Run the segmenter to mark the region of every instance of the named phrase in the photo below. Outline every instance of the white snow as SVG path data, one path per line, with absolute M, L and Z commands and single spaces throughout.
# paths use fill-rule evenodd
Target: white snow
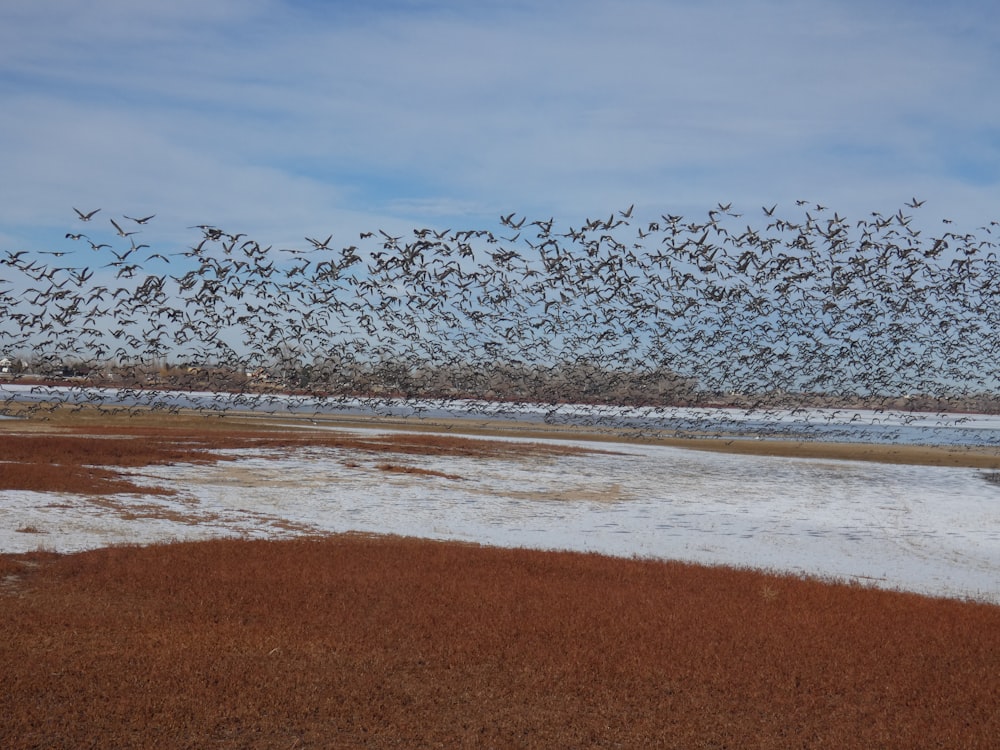
M 565 549 L 751 567 L 841 579 L 929 594 L 1000 602 L 1000 485 L 987 481 L 982 470 L 827 460 L 745 456 L 656 446 L 580 443 L 579 447 L 617 452 L 496 458 L 365 454 L 351 450 L 309 447 L 289 452 L 237 451 L 238 460 L 209 465 L 154 466 L 133 472 L 137 481 L 176 490 L 175 496 L 125 495 L 98 497 L 16 491 L 0 491 L 0 552 L 23 552 L 41 548 L 64 552 L 120 543 L 138 544 L 229 535 L 273 538 L 291 534 L 363 531 L 547 549 Z M 388 462 L 459 475 L 461 479 L 383 471 L 377 465 Z

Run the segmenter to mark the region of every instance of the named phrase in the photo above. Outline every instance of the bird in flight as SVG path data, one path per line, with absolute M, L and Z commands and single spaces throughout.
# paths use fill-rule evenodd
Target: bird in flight
M 100 208 L 85 213 L 74 207 L 74 210 L 82 221 L 90 221 L 95 214 L 101 210 Z
M 327 239 L 322 241 L 308 237 L 304 238 L 309 242 L 318 250 L 325 249 L 329 249 L 328 245 L 332 238 L 332 233 Z
M 125 232 L 121 226 L 113 219 L 109 219 L 117 231 L 118 235 L 122 237 L 127 237 L 131 235 L 138 233 L 136 232 Z
M 138 224 L 145 224 L 152 219 L 155 218 L 155 215 L 156 214 L 141 218 L 136 218 L 125 215 L 124 218 L 128 219 Z

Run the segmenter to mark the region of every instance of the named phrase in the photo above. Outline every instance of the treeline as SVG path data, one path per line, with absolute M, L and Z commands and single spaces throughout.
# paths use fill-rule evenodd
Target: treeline
M 512 402 L 671 406 L 695 404 L 703 400 L 694 380 L 665 370 L 645 372 L 618 372 L 590 363 L 562 363 L 549 367 L 492 362 L 491 366 L 418 364 L 396 361 L 363 363 L 329 360 L 305 364 L 287 361 L 279 365 L 239 371 L 219 364 L 94 365 L 84 361 L 27 363 L 21 370 L 7 377 L 27 382 L 48 382 L 81 386 L 102 386 L 253 393 L 291 393 L 323 398 L 352 397 L 420 398 L 427 399 L 477 399 Z
M 566 362 L 548 367 L 493 362 L 488 366 L 425 363 L 419 366 L 397 361 L 362 363 L 331 358 L 306 364 L 286 359 L 281 365 L 239 371 L 219 364 L 194 364 L 106 365 L 100 368 L 81 360 L 63 363 L 18 361 L 6 372 L 0 372 L 0 381 L 81 387 L 113 387 L 141 391 L 167 390 L 242 393 L 250 400 L 270 394 L 288 394 L 335 402 L 342 399 L 383 400 L 390 399 L 467 400 L 558 405 L 575 404 L 644 407 L 727 407 L 751 410 L 812 408 L 880 410 L 884 411 L 1000 413 L 1000 394 L 989 393 L 943 396 L 921 393 L 860 395 L 846 391 L 838 393 L 815 393 L 778 390 L 753 393 L 707 391 L 698 387 L 697 381 L 665 369 L 642 372 L 620 372 L 586 362 Z

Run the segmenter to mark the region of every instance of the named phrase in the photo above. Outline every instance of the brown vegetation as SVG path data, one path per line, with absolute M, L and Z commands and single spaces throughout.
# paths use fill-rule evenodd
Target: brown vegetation
M 267 429 L 230 423 L 223 430 L 202 420 L 166 419 L 158 426 L 124 423 L 113 426 L 73 422 L 48 431 L 0 432 L 0 489 L 107 494 L 134 492 L 149 494 L 169 490 L 140 487 L 122 477 L 113 467 L 136 467 L 157 464 L 210 462 L 231 459 L 231 455 L 219 451 L 240 448 L 289 449 L 308 445 L 348 449 L 364 454 L 386 454 L 450 456 L 555 455 L 580 452 L 577 448 L 468 438 L 452 435 L 395 433 L 362 435 L 343 432 L 312 432 L 300 429 Z M 457 478 L 453 475 L 392 463 L 384 463 L 378 467 L 383 470 Z
M 223 540 L 141 547 L 116 547 L 75 554 L 0 555 L 0 744 L 3 748 L 158 747 L 664 747 L 690 748 L 853 747 L 994 747 L 1000 726 L 1000 607 L 729 569 L 568 553 L 497 549 L 417 540 L 348 535 L 278 541 Z M 220 460 L 222 448 L 334 445 L 372 456 L 383 471 L 430 472 L 385 459 L 385 454 L 469 455 L 561 449 L 433 434 L 359 435 L 289 431 L 204 420 L 145 423 L 140 419 L 124 424 L 63 424 L 42 432 L 23 422 L 0 433 L 0 488 L 68 489 L 112 503 L 127 484 L 113 469 L 169 461 Z
M 420 476 L 434 476 L 448 479 L 459 480 L 463 479 L 463 476 L 420 467 L 390 463 L 380 463 L 377 467 L 380 471 L 395 473 L 401 473 Z
M 0 680 L 0 744 L 5 747 L 385 747 L 478 746 L 501 747 L 993 747 L 1000 728 L 1000 608 L 726 569 L 565 553 L 495 549 L 415 540 L 343 536 L 270 542 L 229 540 L 133 548 L 112 548 L 65 556 L 40 554 L 0 558 Z
M 8 435 L 43 434 L 103 435 L 144 437 L 164 447 L 177 440 L 200 441 L 202 448 L 249 447 L 262 440 L 272 447 L 308 444 L 360 448 L 374 453 L 390 451 L 422 455 L 484 455 L 551 454 L 581 452 L 578 448 L 551 443 L 513 443 L 506 441 L 470 441 L 468 435 L 483 438 L 509 437 L 550 441 L 558 439 L 620 443 L 626 452 L 628 444 L 651 443 L 675 447 L 737 454 L 866 461 L 899 464 L 955 466 L 1000 470 L 1000 450 L 995 446 L 933 446 L 925 445 L 833 443 L 808 440 L 759 440 L 736 436 L 709 436 L 694 434 L 686 437 L 638 436 L 634 431 L 592 428 L 522 421 L 367 417 L 324 415 L 313 418 L 293 415 L 283 417 L 246 413 L 207 416 L 194 413 L 175 414 L 152 410 L 116 414 L 94 407 L 70 408 L 53 404 L 43 416 L 15 405 L 7 410 L 16 415 L 29 418 L 0 422 L 0 448 L 6 448 Z M 406 430 L 400 434 L 352 435 L 314 428 L 318 426 L 354 429 Z

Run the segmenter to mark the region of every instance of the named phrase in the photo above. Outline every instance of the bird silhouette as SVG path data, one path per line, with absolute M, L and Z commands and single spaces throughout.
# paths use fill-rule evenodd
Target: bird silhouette
M 76 212 L 78 216 L 81 221 L 90 221 L 94 215 L 102 209 L 95 209 L 87 212 L 83 212 L 78 209 L 74 207 L 74 211 Z
M 117 233 L 120 237 L 126 238 L 137 233 L 136 231 L 126 232 L 113 218 L 109 220 L 114 227 Z

